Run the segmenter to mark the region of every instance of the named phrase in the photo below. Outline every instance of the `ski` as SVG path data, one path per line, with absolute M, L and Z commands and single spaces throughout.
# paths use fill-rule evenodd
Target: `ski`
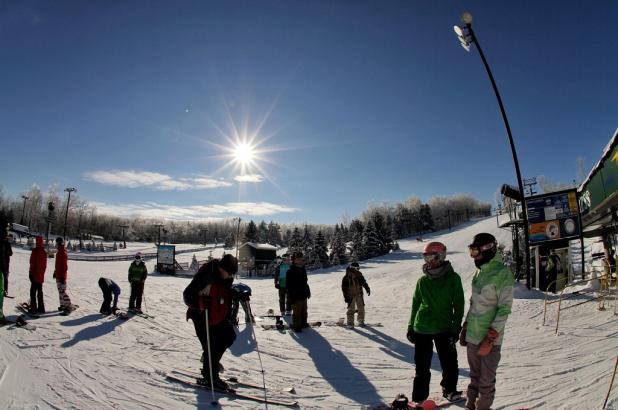
M 24 315 L 20 315 L 14 320 L 9 319 L 5 317 L 1 320 L 0 321 L 0 327 L 11 325 L 9 328 L 22 328 L 28 330 L 33 331 L 37 328 L 36 327 L 30 324 L 24 319 Z
M 30 312 L 29 309 L 29 304 L 25 302 L 16 305 L 17 309 L 21 311 L 24 314 L 34 319 L 37 319 L 41 317 L 41 315 L 37 313 Z
M 15 298 L 15 296 L 5 295 L 4 297 L 6 298 L 13 299 Z
M 452 405 L 456 405 L 466 401 L 466 397 L 464 396 L 456 400 L 450 401 L 445 398 L 436 396 L 426 399 L 422 404 L 418 404 L 412 401 L 409 401 L 404 395 L 400 395 L 391 403 L 383 403 L 364 407 L 365 410 L 385 410 L 405 408 L 405 409 L 412 410 L 428 408 L 447 408 Z M 403 400 L 399 401 L 399 397 L 403 397 Z M 396 407 L 395 404 L 399 404 Z
M 238 386 L 257 389 L 264 390 L 264 386 L 260 384 L 243 381 L 234 376 L 227 377 L 221 377 L 222 380 L 228 383 L 237 385 Z M 195 378 L 202 377 L 200 372 L 188 369 L 173 369 L 171 373 L 176 373 L 181 374 Z M 266 386 L 266 391 L 279 391 L 289 393 L 295 393 L 294 387 L 284 388 L 279 389 L 270 386 Z
M 326 321 L 322 323 L 322 326 L 331 326 L 348 327 L 345 321 L 341 321 L 334 322 L 336 321 Z M 383 324 L 380 322 L 377 322 L 373 323 L 365 323 L 362 325 L 355 325 L 354 328 L 358 327 L 359 328 L 368 328 L 379 327 L 383 327 Z
M 283 330 L 281 331 L 293 329 L 292 328 L 288 323 L 282 323 L 278 324 L 262 324 L 261 327 L 265 330 L 281 330 Z M 322 322 L 316 321 L 317 322 L 312 322 L 308 323 L 310 328 L 311 327 L 320 327 L 322 324 Z
M 143 318 L 149 319 L 153 319 L 156 317 L 147 313 L 141 312 L 137 312 L 133 310 L 129 310 L 128 309 L 127 314 L 129 317 L 134 316 L 139 316 Z
M 263 397 L 256 396 L 249 394 L 238 392 L 232 389 L 223 390 L 221 389 L 214 389 L 215 392 L 232 397 L 263 403 L 278 405 L 289 407 L 298 407 L 298 401 L 274 399 L 266 399 Z M 166 376 L 167 379 L 181 383 L 192 387 L 210 391 L 211 389 L 207 386 L 199 384 L 195 378 L 169 373 Z

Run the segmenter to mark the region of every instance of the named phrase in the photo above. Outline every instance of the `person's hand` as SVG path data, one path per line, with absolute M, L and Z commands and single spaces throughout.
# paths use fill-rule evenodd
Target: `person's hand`
M 367 296 L 371 296 L 370 295 L 371 291 L 370 293 L 370 288 L 367 288 Z
M 408 340 L 411 344 L 415 344 L 415 333 L 413 329 L 411 328 L 409 329 L 408 330 L 406 336 Z
M 348 305 L 350 304 L 352 300 L 351 299 L 346 297 L 347 298 L 344 298 L 345 303 Z
M 492 328 L 490 328 L 487 333 L 485 337 L 479 346 L 477 354 L 480 356 L 487 356 L 491 351 L 495 341 L 499 336 L 498 332 Z
M 465 346 L 467 345 L 466 338 L 467 326 L 467 322 L 464 322 L 461 331 L 459 335 L 459 343 L 461 346 Z
M 275 284 L 275 288 L 278 289 L 280 289 L 280 285 L 279 284 Z

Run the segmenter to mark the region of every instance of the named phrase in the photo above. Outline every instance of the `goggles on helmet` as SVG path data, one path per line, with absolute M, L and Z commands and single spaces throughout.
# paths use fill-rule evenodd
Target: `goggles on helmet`
M 495 243 L 492 243 L 484 245 L 479 246 L 479 245 L 472 244 L 468 246 L 470 256 L 474 258 L 475 257 L 479 255 L 483 251 L 492 249 L 495 247 Z
M 423 253 L 422 255 L 425 262 L 428 263 L 437 262 L 441 262 L 444 258 L 442 254 L 438 253 Z

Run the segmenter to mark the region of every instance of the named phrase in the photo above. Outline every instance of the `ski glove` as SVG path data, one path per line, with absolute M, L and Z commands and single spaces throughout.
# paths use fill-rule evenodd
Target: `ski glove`
M 466 346 L 467 344 L 466 340 L 467 322 L 464 322 L 459 336 L 459 344 L 462 346 Z
M 485 337 L 481 343 L 478 350 L 477 355 L 482 356 L 487 356 L 491 351 L 495 341 L 498 338 L 499 334 L 497 331 L 492 328 L 490 328 L 487 333 Z
M 280 289 L 280 285 L 279 284 L 275 284 L 275 288 L 278 289 Z
M 370 296 L 370 289 L 368 286 L 366 290 L 367 290 L 367 296 Z
M 352 302 L 352 299 L 345 297 L 347 298 L 344 298 L 345 303 L 348 305 Z
M 415 344 L 415 333 L 413 329 L 411 328 L 409 329 L 408 330 L 406 336 L 408 340 L 411 344 Z

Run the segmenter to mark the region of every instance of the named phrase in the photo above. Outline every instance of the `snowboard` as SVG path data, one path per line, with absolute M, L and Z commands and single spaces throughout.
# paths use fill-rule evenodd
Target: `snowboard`
M 21 312 L 28 316 L 32 318 L 40 318 L 42 314 L 30 312 L 29 309 L 29 305 L 27 302 L 23 302 L 15 306 L 21 311 Z
M 78 305 L 73 304 L 66 308 L 64 308 L 60 311 L 60 315 L 64 316 L 68 316 L 70 314 L 78 308 L 79 308 L 79 305 Z
M 14 320 L 9 319 L 5 317 L 4 319 L 0 320 L 0 327 L 11 325 L 10 328 L 24 328 L 24 329 L 32 331 L 36 329 L 36 327 L 30 324 L 24 319 L 24 315 L 20 315 Z
M 279 324 L 262 324 L 261 327 L 265 330 L 279 330 L 283 331 L 292 329 L 290 325 L 287 323 L 281 323 Z M 308 323 L 310 328 L 311 327 L 320 327 L 322 324 L 322 322 L 316 321 L 317 322 L 312 322 Z
M 117 318 L 123 320 L 127 320 L 129 319 L 129 315 L 125 312 L 121 311 L 117 311 L 112 314 Z

